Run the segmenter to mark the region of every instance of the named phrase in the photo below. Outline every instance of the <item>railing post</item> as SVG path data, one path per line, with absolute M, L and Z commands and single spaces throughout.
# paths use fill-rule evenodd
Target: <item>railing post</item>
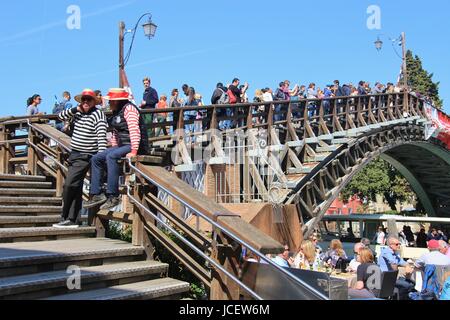
M 1 143 L 0 148 L 0 174 L 4 174 L 7 173 L 8 163 L 7 155 L 8 155 L 7 145 L 8 145 L 5 141 L 9 140 L 5 125 L 1 125 L 0 130 L 0 141 L 4 142 L 6 143 Z
M 145 221 L 140 210 L 136 205 L 134 211 L 132 229 L 132 244 L 135 246 L 140 246 L 144 247 L 145 256 L 147 260 L 153 260 L 153 256 L 155 252 L 155 249 L 151 243 L 149 235 L 144 227 L 145 223 L 154 224 L 154 219 Z M 134 188 L 134 193 L 141 204 L 147 207 L 149 206 L 146 203 L 145 196 L 147 187 L 142 184 L 139 177 L 137 175 L 136 182 Z
M 63 170 L 58 164 L 56 171 L 56 197 L 61 197 L 63 194 L 63 189 L 64 181 L 65 177 L 64 176 Z M 59 163 L 63 164 L 63 154 L 61 150 L 61 147 L 57 146 L 57 150 L 56 159 Z
M 37 173 L 37 156 L 36 151 L 35 151 L 33 146 L 30 144 L 28 147 L 28 153 L 27 170 L 28 174 L 32 175 L 36 175 Z M 36 136 L 33 129 L 29 126 L 29 133 L 28 137 L 30 142 L 34 144 L 36 144 Z
M 213 243 L 212 248 L 213 246 L 212 258 L 219 264 L 229 272 L 239 278 L 240 276 L 239 260 L 241 253 L 241 246 L 234 247 L 232 242 L 221 232 L 217 230 L 214 230 Z M 240 300 L 240 290 L 239 286 L 222 272 L 213 268 L 211 272 L 212 278 L 210 296 L 210 300 Z

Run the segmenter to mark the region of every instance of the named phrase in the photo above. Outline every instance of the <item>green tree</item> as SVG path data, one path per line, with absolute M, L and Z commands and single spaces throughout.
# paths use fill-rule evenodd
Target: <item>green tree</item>
M 383 195 L 385 200 L 390 206 L 392 210 L 396 210 L 396 202 L 399 201 L 412 200 L 414 197 L 414 193 L 406 179 L 394 168 L 388 163 L 380 158 L 377 158 L 364 168 L 361 172 L 354 176 L 352 180 L 341 194 L 341 200 L 348 201 L 352 196 L 357 195 L 362 199 L 364 198 L 371 201 L 376 201 L 376 194 Z
M 439 88 L 440 82 L 433 82 L 433 73 L 430 73 L 423 68 L 422 62 L 419 56 L 413 56 L 412 50 L 408 50 L 406 56 L 407 69 L 408 77 L 408 83 L 412 90 L 419 93 L 423 94 L 428 95 L 432 98 L 437 108 L 442 108 L 443 102 L 439 96 Z

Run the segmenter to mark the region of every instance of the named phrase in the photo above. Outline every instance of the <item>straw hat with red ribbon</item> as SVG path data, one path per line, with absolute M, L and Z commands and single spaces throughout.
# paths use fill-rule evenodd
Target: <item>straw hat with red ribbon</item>
M 122 88 L 111 88 L 106 96 L 104 96 L 105 99 L 110 101 L 129 100 L 131 99 L 129 92 Z
M 96 96 L 95 92 L 91 89 L 84 89 L 82 93 L 74 97 L 74 98 L 77 102 L 82 103 L 82 100 L 86 98 L 90 98 L 94 99 L 97 105 L 102 103 L 101 99 Z

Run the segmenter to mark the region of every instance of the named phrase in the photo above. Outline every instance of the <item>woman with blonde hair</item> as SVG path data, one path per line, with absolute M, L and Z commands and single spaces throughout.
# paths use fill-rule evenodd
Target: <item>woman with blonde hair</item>
M 330 248 L 326 253 L 324 259 L 323 259 L 326 263 L 331 264 L 332 267 L 336 267 L 336 265 L 339 259 L 343 259 L 346 260 L 347 258 L 346 254 L 343 248 L 342 242 L 341 241 L 337 239 L 333 239 L 330 244 Z
M 317 266 L 317 255 L 315 246 L 313 242 L 309 240 L 306 240 L 302 242 L 300 249 L 294 260 L 294 267 L 300 269 L 307 269 L 316 268 Z

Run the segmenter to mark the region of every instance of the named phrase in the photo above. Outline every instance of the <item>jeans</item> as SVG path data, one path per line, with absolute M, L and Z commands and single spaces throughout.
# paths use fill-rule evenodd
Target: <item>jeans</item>
M 407 278 L 401 277 L 397 279 L 395 286 L 398 289 L 399 293 L 399 300 L 409 300 L 408 295 L 408 293 L 412 291 L 414 289 L 415 285 L 415 283 L 410 280 L 405 279 Z
M 282 121 L 283 119 L 283 114 L 281 114 L 282 110 L 282 105 L 276 105 L 274 111 L 275 115 L 274 113 L 274 120 L 275 122 Z
M 90 167 L 92 155 L 81 153 L 73 150 L 68 160 L 69 165 L 67 177 L 64 184 L 63 193 L 63 201 L 62 218 L 65 220 L 69 219 L 71 221 L 75 223 L 78 219 L 80 210 L 82 206 L 82 199 L 84 179 Z
M 224 121 L 220 121 L 219 125 L 219 129 L 222 130 L 224 130 L 231 129 L 232 125 L 232 120 L 222 120 Z M 233 115 L 233 109 L 231 108 L 227 108 L 225 109 L 226 117 L 232 117 Z
M 102 179 L 105 168 L 107 171 L 107 188 L 106 195 L 115 197 L 119 196 L 119 182 L 120 168 L 118 161 L 132 151 L 131 150 L 131 145 L 125 145 L 125 146 L 109 148 L 105 151 L 94 156 L 91 161 L 91 189 L 90 191 L 91 195 L 98 195 L 102 193 Z

